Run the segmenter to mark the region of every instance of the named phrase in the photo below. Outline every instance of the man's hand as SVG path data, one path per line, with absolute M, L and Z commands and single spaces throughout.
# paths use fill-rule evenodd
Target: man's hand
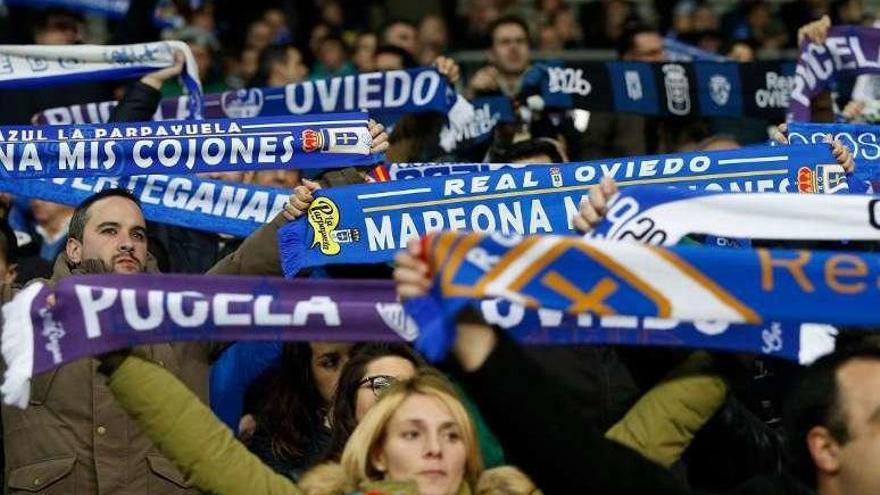
M 302 185 L 295 187 L 283 209 L 282 213 L 287 220 L 291 221 L 296 219 L 303 215 L 308 209 L 309 205 L 313 202 L 314 198 L 312 193 L 322 188 L 318 183 L 306 179 L 302 179 Z
M 809 42 L 813 43 L 822 44 L 826 41 L 829 30 L 831 26 L 830 16 L 826 15 L 820 19 L 806 24 L 798 29 L 797 37 L 798 45 L 801 45 L 805 39 Z
M 456 85 L 460 78 L 460 67 L 452 58 L 440 56 L 434 61 L 434 65 L 439 73 L 447 78 L 450 84 Z
M 854 157 L 848 148 L 839 140 L 835 140 L 830 133 L 823 137 L 823 142 L 830 144 L 832 149 L 832 153 L 835 158 L 837 163 L 842 166 L 847 174 L 851 174 L 855 168 Z M 771 138 L 779 144 L 790 144 L 787 134 L 787 124 L 784 123 L 777 126 L 776 131 Z
M 164 82 L 169 79 L 179 76 L 182 72 L 185 61 L 184 53 L 176 50 L 174 58 L 174 65 L 144 75 L 139 81 L 157 90 L 160 90 Z
M 371 135 L 372 139 L 370 151 L 373 153 L 383 153 L 387 151 L 389 147 L 389 139 L 388 135 L 385 131 L 384 125 L 378 123 L 371 119 L 368 124 L 368 129 Z
M 395 280 L 398 297 L 402 300 L 424 296 L 429 292 L 431 285 L 430 269 L 427 263 L 420 258 L 421 252 L 421 244 L 419 240 L 410 240 L 406 249 L 398 252 L 395 256 L 395 268 L 393 274 L 393 280 Z
M 827 134 L 824 139 L 824 142 L 830 144 L 832 149 L 832 153 L 838 163 L 845 170 L 846 174 L 850 174 L 854 172 L 855 166 L 854 160 L 851 152 L 841 141 L 833 139 L 832 134 Z
M 499 89 L 498 80 L 499 73 L 495 67 L 487 66 L 477 71 L 471 78 L 469 82 L 469 89 L 471 93 L 481 93 L 495 91 Z
M 618 188 L 614 180 L 610 177 L 605 176 L 598 186 L 591 188 L 587 199 L 583 199 L 580 204 L 578 214 L 574 215 L 572 219 L 574 227 L 580 232 L 584 234 L 595 228 L 602 220 L 607 212 L 607 206 L 610 199 L 618 192 Z

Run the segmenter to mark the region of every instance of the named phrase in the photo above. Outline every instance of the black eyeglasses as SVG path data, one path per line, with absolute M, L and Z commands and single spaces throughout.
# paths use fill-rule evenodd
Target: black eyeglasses
M 389 387 L 396 382 L 396 378 L 388 375 L 377 375 L 365 378 L 359 382 L 359 387 L 363 387 L 367 384 L 377 398 L 380 395 L 381 391 Z

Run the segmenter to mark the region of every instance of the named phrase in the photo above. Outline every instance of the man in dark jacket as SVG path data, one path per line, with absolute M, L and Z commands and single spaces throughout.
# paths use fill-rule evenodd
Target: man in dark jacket
M 31 399 L 27 410 L 3 407 L 4 444 L 7 488 L 10 492 L 49 493 L 134 494 L 162 493 L 171 494 L 194 493 L 177 469 L 165 459 L 114 400 L 102 375 L 96 373 L 98 361 L 82 360 L 33 378 L 31 385 Z M 148 250 L 147 226 L 137 200 L 124 190 L 114 189 L 93 195 L 78 206 L 73 215 L 64 252 L 58 256 L 50 283 L 72 274 L 103 272 L 126 273 L 159 272 Z M 293 219 L 289 202 L 284 211 L 248 237 L 237 250 L 214 265 L 208 274 L 281 276 L 276 231 L 287 221 Z M 207 344 L 161 344 L 141 347 L 137 352 L 171 371 L 207 403 L 208 369 L 216 348 Z M 163 80 L 179 74 L 182 64 L 144 76 L 138 84 L 158 88 Z M 1 303 L 9 301 L 16 291 L 8 284 L 0 284 Z M 374 152 L 387 149 L 387 135 L 374 137 Z M 141 112 L 152 115 L 156 103 L 142 102 Z M 121 103 L 118 112 L 131 112 L 131 105 Z

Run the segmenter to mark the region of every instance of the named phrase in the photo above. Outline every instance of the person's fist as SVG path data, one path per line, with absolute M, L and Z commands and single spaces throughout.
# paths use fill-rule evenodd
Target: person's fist
M 487 66 L 477 71 L 471 78 L 469 82 L 469 87 L 472 92 L 477 93 L 488 92 L 497 90 L 499 88 L 498 81 L 499 74 L 497 69 L 491 66 Z
M 368 129 L 372 138 L 370 151 L 373 153 L 383 153 L 389 149 L 389 139 L 388 135 L 385 131 L 384 125 L 376 122 L 371 118 L 368 124 Z
M 572 219 L 574 227 L 580 232 L 585 234 L 595 228 L 602 220 L 607 212 L 609 200 L 618 192 L 618 188 L 614 180 L 610 177 L 605 176 L 602 180 L 599 185 L 590 189 L 588 197 L 582 200 L 580 204 L 578 213 L 574 215 Z
M 447 78 L 450 84 L 455 85 L 460 78 L 460 67 L 452 58 L 440 56 L 434 61 L 434 65 L 439 73 Z
M 283 209 L 282 213 L 287 220 L 295 220 L 304 214 L 308 209 L 314 198 L 312 193 L 322 188 L 318 183 L 306 179 L 302 179 L 302 185 L 295 187 Z
M 839 165 L 841 165 L 847 174 L 851 174 L 855 168 L 854 160 L 851 152 L 841 141 L 833 139 L 832 134 L 827 134 L 824 139 L 824 142 L 831 145 L 832 153 Z
M 157 90 L 160 90 L 164 82 L 169 79 L 179 76 L 182 72 L 185 61 L 184 53 L 177 51 L 175 53 L 173 65 L 144 75 L 139 81 Z
M 798 45 L 801 45 L 805 39 L 806 40 L 811 43 L 822 44 L 826 41 L 829 30 L 831 26 L 830 16 L 826 15 L 820 19 L 809 23 L 799 28 L 797 35 Z
M 406 249 L 398 252 L 395 256 L 395 268 L 393 272 L 393 280 L 395 281 L 398 297 L 402 300 L 424 296 L 429 292 L 431 285 L 431 278 L 428 264 L 420 258 L 421 250 L 420 240 L 416 239 L 409 242 Z

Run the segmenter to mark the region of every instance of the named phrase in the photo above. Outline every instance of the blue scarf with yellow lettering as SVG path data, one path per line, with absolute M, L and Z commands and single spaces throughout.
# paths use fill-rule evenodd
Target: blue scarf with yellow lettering
M 341 263 L 378 263 L 390 261 L 397 250 L 403 248 L 409 240 L 440 230 L 464 230 L 524 234 L 567 234 L 573 231 L 571 220 L 582 198 L 604 176 L 611 176 L 622 186 L 655 184 L 714 191 L 753 192 L 767 191 L 821 193 L 843 192 L 848 189 L 844 172 L 831 155 L 828 144 L 772 147 L 753 147 L 736 150 L 622 158 L 492 171 L 456 176 L 446 176 L 351 186 L 319 191 L 305 216 L 280 229 L 279 239 L 285 276 L 292 276 L 302 268 Z

